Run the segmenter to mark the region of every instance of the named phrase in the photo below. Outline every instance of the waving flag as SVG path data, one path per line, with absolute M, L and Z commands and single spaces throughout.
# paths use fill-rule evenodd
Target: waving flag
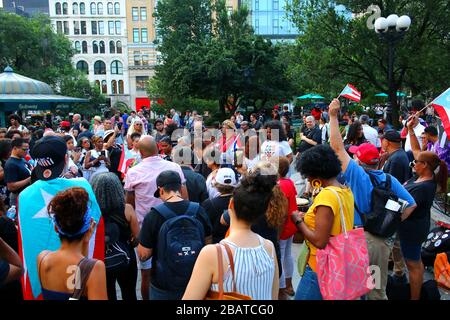
M 434 100 L 431 103 L 436 111 L 438 113 L 443 125 L 445 131 L 448 137 L 449 135 L 450 137 L 450 88 L 449 88 Z
M 361 92 L 357 91 L 357 89 L 353 86 L 351 84 L 347 84 L 346 86 L 340 94 L 339 96 L 341 96 L 357 102 L 360 102 L 361 98 Z
M 18 211 L 19 253 L 25 270 L 22 280 L 22 284 L 24 299 L 28 300 L 41 299 L 41 287 L 37 270 L 37 256 L 44 250 L 49 250 L 54 251 L 60 248 L 61 242 L 47 211 L 47 207 L 53 197 L 59 192 L 72 187 L 82 187 L 89 193 L 90 205 L 92 216 L 97 224 L 94 236 L 91 237 L 89 245 L 89 257 L 93 257 L 97 259 L 104 260 L 104 228 L 103 221 L 99 207 L 92 189 L 88 182 L 84 178 L 76 179 L 65 179 L 59 178 L 47 181 L 39 180 L 20 193 L 18 201 Z
M 122 177 L 125 177 L 126 173 L 128 169 L 134 166 L 138 163 L 138 156 L 134 154 L 133 153 L 132 151 L 128 149 L 128 148 L 125 144 L 123 145 L 122 146 L 122 152 L 118 168 L 118 171 L 122 173 Z

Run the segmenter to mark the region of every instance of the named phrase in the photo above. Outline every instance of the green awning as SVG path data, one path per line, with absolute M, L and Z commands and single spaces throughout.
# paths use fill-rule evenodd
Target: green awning
M 56 95 L 34 94 L 0 94 L 0 103 L 62 103 L 60 104 L 69 103 L 86 103 L 90 100 L 86 99 L 78 98 Z

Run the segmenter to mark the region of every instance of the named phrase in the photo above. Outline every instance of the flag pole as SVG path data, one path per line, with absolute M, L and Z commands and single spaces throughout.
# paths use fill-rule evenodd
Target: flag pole
M 422 112 L 431 105 L 432 105 L 432 102 L 428 104 L 423 108 L 417 112 L 416 113 L 415 115 L 417 115 L 421 113 Z

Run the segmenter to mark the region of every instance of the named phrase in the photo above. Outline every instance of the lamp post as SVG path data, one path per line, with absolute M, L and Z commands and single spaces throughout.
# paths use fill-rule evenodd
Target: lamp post
M 395 83 L 394 74 L 395 45 L 404 38 L 405 33 L 409 30 L 411 23 L 410 17 L 406 15 L 399 17 L 395 14 L 391 14 L 387 18 L 381 17 L 375 21 L 375 32 L 379 35 L 381 39 L 387 43 L 388 47 L 388 94 L 389 98 L 388 117 L 393 119 L 388 119 L 389 123 L 397 124 L 398 122 L 397 93 L 397 87 Z

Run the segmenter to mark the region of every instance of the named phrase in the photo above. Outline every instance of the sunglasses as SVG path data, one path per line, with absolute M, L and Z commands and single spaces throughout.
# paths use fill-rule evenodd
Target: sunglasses
M 141 126 L 143 125 L 141 124 L 135 123 L 137 124 L 134 125 Z
M 418 163 L 426 163 L 425 161 L 415 160 L 414 160 L 410 162 L 410 167 L 412 168 Z

